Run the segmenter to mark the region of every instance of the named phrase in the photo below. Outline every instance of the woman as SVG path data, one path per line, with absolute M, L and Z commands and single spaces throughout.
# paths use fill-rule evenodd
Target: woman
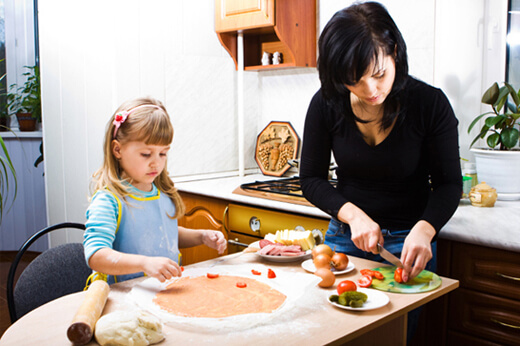
M 332 216 L 325 242 L 337 251 L 382 262 L 377 249 L 378 242 L 399 257 L 404 266 L 402 280 L 407 281 L 416 276 L 425 268 L 435 271 L 435 239 L 440 230 L 456 210 L 462 191 L 461 173 L 458 146 L 457 120 L 445 95 L 439 90 L 409 76 L 405 43 L 400 32 L 385 8 L 378 3 L 369 2 L 353 5 L 336 13 L 325 27 L 319 39 L 319 57 L 318 66 L 321 88 L 313 97 L 306 116 L 300 172 L 303 193 L 309 201 Z M 330 185 L 327 179 L 332 150 L 337 167 L 337 189 Z

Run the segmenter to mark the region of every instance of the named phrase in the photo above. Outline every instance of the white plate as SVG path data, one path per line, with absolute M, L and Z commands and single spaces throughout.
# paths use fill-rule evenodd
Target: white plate
M 359 288 L 358 287 L 358 291 L 367 294 L 367 300 L 362 307 L 356 307 L 344 306 L 337 303 L 329 301 L 330 292 L 326 299 L 331 304 L 339 308 L 349 310 L 364 311 L 376 309 L 383 307 L 389 303 L 389 297 L 383 292 L 371 289 Z
M 314 273 L 316 270 L 315 266 L 312 259 L 309 259 L 301 263 L 302 268 L 309 272 Z M 338 271 L 331 269 L 331 270 L 335 275 L 339 275 L 347 273 L 351 271 L 355 268 L 355 265 L 350 261 L 349 260 L 348 266 L 344 270 Z
M 275 262 L 285 263 L 286 262 L 293 262 L 298 261 L 309 258 L 313 255 L 311 250 L 307 250 L 305 254 L 297 256 L 279 256 L 265 255 L 257 253 L 255 254 L 258 256 L 268 261 Z M 258 240 L 257 242 L 251 243 L 248 247 L 256 248 L 260 249 L 259 242 Z

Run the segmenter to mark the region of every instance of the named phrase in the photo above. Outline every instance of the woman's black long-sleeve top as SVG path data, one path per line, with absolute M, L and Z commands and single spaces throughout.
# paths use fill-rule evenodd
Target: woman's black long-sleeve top
M 460 200 L 462 187 L 457 128 L 458 122 L 448 100 L 442 91 L 410 77 L 401 103 L 402 111 L 388 137 L 376 146 L 371 146 L 366 143 L 352 118 L 336 112 L 323 98 L 321 90 L 314 95 L 309 107 L 305 122 L 303 146 L 300 164 L 300 177 L 304 196 L 317 207 L 334 217 L 345 203 L 351 202 L 360 208 L 384 229 L 411 229 L 420 219 L 429 222 L 438 233 L 454 213 Z M 328 183 L 328 172 L 332 151 L 337 167 L 336 173 L 338 182 L 337 189 Z M 353 112 L 349 105 L 345 112 Z

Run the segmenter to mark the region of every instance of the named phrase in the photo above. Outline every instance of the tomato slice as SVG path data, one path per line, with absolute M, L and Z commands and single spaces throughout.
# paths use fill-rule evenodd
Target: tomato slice
M 370 277 L 374 276 L 373 273 L 375 272 L 369 269 L 363 269 L 359 271 L 361 272 L 360 273 L 363 275 L 372 276 Z
M 247 287 L 247 284 L 244 282 L 237 282 L 236 285 L 238 288 L 243 288 Z
M 274 278 L 276 278 L 276 275 L 272 269 L 268 269 L 267 277 L 271 279 Z
M 403 282 L 402 275 L 403 268 L 396 268 L 395 272 L 394 273 L 394 279 L 396 282 L 401 283 Z
M 384 276 L 381 272 L 377 271 L 373 271 L 374 273 L 374 275 L 373 275 L 376 279 L 380 280 L 384 280 Z
M 361 287 L 366 288 L 371 286 L 372 282 L 372 277 L 368 275 L 362 275 L 358 280 L 358 285 Z
M 384 276 L 381 272 L 374 270 L 367 269 L 363 269 L 359 271 L 362 275 L 366 275 L 377 279 L 380 280 L 384 280 Z
M 217 274 L 211 273 L 207 273 L 207 277 L 211 279 L 218 278 L 219 276 L 218 272 Z
M 253 269 L 251 271 L 253 275 L 261 275 L 261 272 Z

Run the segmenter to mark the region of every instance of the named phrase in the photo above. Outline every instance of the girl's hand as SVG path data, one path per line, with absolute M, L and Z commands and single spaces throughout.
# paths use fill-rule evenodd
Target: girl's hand
M 219 254 L 223 254 L 227 247 L 227 241 L 223 234 L 219 231 L 209 230 L 205 230 L 202 234 L 202 243 L 209 247 L 217 250 Z
M 176 262 L 169 258 L 165 257 L 144 257 L 143 266 L 143 272 L 149 276 L 158 279 L 161 283 L 174 277 L 178 277 L 182 276 L 182 271 L 180 267 Z
M 404 282 L 417 276 L 423 270 L 424 270 L 427 264 L 432 259 L 431 241 L 435 234 L 435 229 L 428 222 L 421 220 L 413 227 L 408 235 L 405 239 L 401 255 L 401 261 L 404 267 L 402 277 Z
M 377 246 L 378 242 L 382 245 L 384 244 L 384 239 L 379 225 L 375 222 L 362 210 L 350 202 L 342 206 L 338 214 L 338 219 L 348 224 L 349 224 L 351 232 L 351 239 L 356 247 L 363 251 L 377 254 L 378 250 Z

